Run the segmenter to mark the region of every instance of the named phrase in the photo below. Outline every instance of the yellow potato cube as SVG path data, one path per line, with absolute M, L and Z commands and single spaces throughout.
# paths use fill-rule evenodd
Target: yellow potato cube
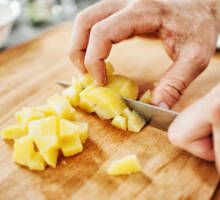
M 26 107 L 24 108 L 20 111 L 16 112 L 15 116 L 18 122 L 21 126 L 21 127 L 26 133 L 28 130 L 28 122 L 34 120 L 39 119 L 45 117 L 45 114 L 39 110 L 34 108 L 28 108 Z
M 110 77 L 109 78 L 108 82 L 105 87 L 112 89 L 113 91 L 118 93 L 120 96 L 136 100 L 139 92 L 137 85 L 132 81 L 126 77 L 121 75 L 114 75 Z
M 136 173 L 141 171 L 141 168 L 138 160 L 136 156 L 137 155 L 129 155 L 119 160 L 113 161 L 106 172 L 110 175 L 123 175 L 127 174 Z
M 24 131 L 19 124 L 14 124 L 16 125 L 12 125 L 2 130 L 1 134 L 3 139 L 16 139 L 21 137 L 28 134 L 27 133 L 27 132 Z
M 147 90 L 141 97 L 139 100 L 139 101 L 149 104 L 151 103 L 151 91 L 149 90 Z
M 126 104 L 124 102 L 121 98 L 120 95 L 111 90 L 111 89 L 103 87 L 97 87 L 88 92 L 84 97 L 91 105 L 95 105 L 94 109 L 98 116 L 103 119 L 109 119 L 121 114 L 124 109 L 126 108 Z
M 114 69 L 112 63 L 111 62 L 107 62 L 106 65 L 106 69 L 107 75 L 108 77 L 112 76 L 113 72 L 114 74 Z
M 49 109 L 49 108 L 46 104 L 44 105 L 33 107 L 33 108 L 40 111 L 40 112 L 44 113 L 45 117 L 53 115 L 53 111 L 52 113 L 51 109 Z
M 82 143 L 84 144 L 86 140 L 88 137 L 88 123 L 84 122 L 81 122 L 75 121 L 73 122 L 71 122 L 79 127 L 79 135 Z
M 72 122 L 62 119 L 60 121 L 60 131 L 61 149 L 62 151 L 64 156 L 71 156 L 79 153 L 82 152 L 83 148 L 80 138 L 79 133 L 79 126 L 72 123 Z
M 29 122 L 29 135 L 34 137 L 41 136 L 46 136 L 50 135 L 58 137 L 58 120 L 56 116 L 51 116 L 42 119 L 36 120 Z
M 127 119 L 124 117 L 119 115 L 117 116 L 112 120 L 111 124 L 116 127 L 125 131 L 127 130 Z
M 39 152 L 35 152 L 34 156 L 33 157 L 29 162 L 29 168 L 32 170 L 40 170 L 38 171 L 43 170 L 45 169 L 45 162 L 43 158 L 40 154 Z
M 83 110 L 89 113 L 95 112 L 94 111 L 94 104 L 87 99 L 87 96 L 88 92 L 89 92 L 95 88 L 96 88 L 98 87 L 93 84 L 92 84 L 89 86 L 81 92 L 79 96 L 80 96 L 79 107 Z
M 132 132 L 138 132 L 144 127 L 145 123 L 146 123 L 144 119 L 143 119 L 134 111 L 130 111 L 129 107 L 128 109 L 127 107 L 123 112 L 123 116 L 127 118 L 128 120 L 128 130 Z
M 58 135 L 58 121 L 57 117 L 53 116 L 29 122 L 29 135 L 33 137 L 37 147 L 38 148 L 41 155 L 43 157 L 47 164 L 53 167 L 57 167 L 56 166 L 58 155 L 58 150 L 60 146 L 60 143 Z
M 86 74 L 82 76 L 78 79 L 78 82 L 82 85 L 80 86 L 84 89 L 92 84 L 94 84 L 94 81 L 91 75 L 90 74 Z
M 15 140 L 14 146 L 13 157 L 14 162 L 15 162 L 21 165 L 29 166 L 29 162 L 33 157 L 35 153 L 34 148 L 33 141 L 32 137 L 26 136 L 23 137 Z
M 49 136 L 36 136 L 34 139 L 35 142 L 38 149 L 40 153 L 40 154 L 49 166 L 56 167 L 58 156 L 59 151 L 58 150 L 60 146 L 59 141 L 57 137 L 58 136 L 49 135 L 51 136 L 47 135 Z
M 66 118 L 64 119 L 74 120 L 75 118 L 75 110 L 66 99 L 58 94 L 55 94 L 55 95 L 49 98 L 48 97 L 47 104 L 49 108 L 53 113 L 55 115 L 60 118 Z
M 72 86 L 69 87 L 63 91 L 63 95 L 68 101 L 69 99 L 70 104 L 73 106 L 77 107 L 79 103 L 79 95 L 83 88 L 82 87 L 80 83 L 78 82 L 73 82 Z

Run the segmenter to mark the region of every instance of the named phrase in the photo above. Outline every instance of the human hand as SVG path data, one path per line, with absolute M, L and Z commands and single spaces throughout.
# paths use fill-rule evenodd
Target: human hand
M 211 57 L 215 50 L 218 32 L 220 24 L 217 15 L 218 11 L 214 9 L 217 8 L 215 0 L 193 0 L 189 1 L 179 0 L 106 0 L 98 3 L 80 12 L 77 16 L 74 25 L 72 36 L 70 52 L 70 57 L 75 66 L 83 73 L 89 72 L 100 85 L 105 84 L 107 78 L 104 60 L 108 57 L 113 44 L 118 43 L 121 41 L 136 35 L 142 35 L 150 33 L 157 33 L 158 37 L 162 40 L 167 53 L 172 58 L 173 63 L 169 70 L 161 79 L 153 94 L 152 103 L 164 107 L 171 108 L 181 96 L 183 92 L 190 83 L 206 68 Z
M 171 125 L 168 131 L 169 140 L 175 145 L 203 159 L 210 161 L 215 161 L 219 175 L 220 175 L 220 83 L 215 88 L 211 90 L 208 94 L 192 105 L 182 112 L 174 121 Z

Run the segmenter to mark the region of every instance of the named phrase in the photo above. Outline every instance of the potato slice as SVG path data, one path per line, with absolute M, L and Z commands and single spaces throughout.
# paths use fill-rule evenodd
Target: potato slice
M 125 131 L 127 130 L 127 119 L 125 117 L 121 116 L 117 115 L 119 116 L 117 116 L 112 120 L 111 124 L 116 127 Z
M 118 75 L 114 75 L 110 77 L 109 78 L 108 82 L 105 87 L 112 89 L 113 91 L 118 93 L 120 96 L 136 100 L 138 95 L 138 93 L 139 91 L 137 86 L 136 83 L 135 83 L 126 77 L 124 76 Z
M 88 123 L 84 122 L 72 121 L 74 122 L 71 122 L 79 127 L 79 134 L 82 144 L 83 142 L 83 145 L 88 137 Z
M 29 136 L 25 136 L 23 137 L 15 140 L 14 146 L 13 157 L 14 162 L 18 163 L 18 164 L 26 166 L 33 170 L 44 170 L 45 166 L 45 163 L 42 157 L 39 153 L 40 152 L 35 152 L 34 148 L 33 139 L 33 138 Z
M 20 124 L 22 129 L 26 132 L 28 131 L 28 122 L 34 120 L 39 119 L 45 117 L 45 114 L 38 109 L 33 108 L 29 108 L 25 107 L 20 111 L 16 112 L 15 115 L 16 118 L 18 123 Z
M 138 160 L 136 156 L 137 155 L 129 155 L 119 160 L 113 161 L 106 172 L 110 175 L 123 175 L 127 174 L 136 173 L 141 171 L 141 168 Z
M 91 75 L 90 74 L 86 74 L 82 76 L 76 81 L 79 83 L 80 83 L 81 87 L 84 89 L 92 84 L 94 84 L 94 81 Z
M 64 156 L 71 156 L 79 153 L 82 152 L 83 148 L 80 137 L 79 132 L 80 130 L 78 125 L 74 124 L 67 120 L 61 119 L 60 122 L 60 131 L 61 149 L 62 151 Z
M 49 108 L 53 113 L 55 115 L 59 118 L 62 118 L 70 120 L 74 120 L 75 118 L 75 110 L 66 99 L 58 94 L 56 94 L 51 97 L 47 99 L 47 104 Z
M 141 97 L 139 100 L 139 101 L 149 104 L 151 103 L 151 91 L 149 90 L 147 90 Z
M 93 103 L 87 99 L 88 92 L 89 92 L 94 89 L 98 87 L 93 84 L 92 84 L 89 86 L 81 92 L 79 96 L 80 96 L 79 107 L 83 110 L 89 113 L 95 112 L 94 111 L 94 103 Z
M 72 86 L 69 87 L 63 91 L 63 95 L 68 101 L 69 99 L 69 101 L 72 106 L 77 107 L 79 103 L 79 98 L 80 100 L 79 95 L 80 93 L 83 89 L 81 85 L 81 83 L 77 82 L 73 82 Z
M 94 89 L 93 89 L 87 93 L 86 94 L 84 97 L 91 105 L 95 105 L 94 109 L 98 116 L 103 119 L 109 119 L 121 114 L 124 109 L 126 108 L 126 104 L 124 102 L 121 98 L 120 95 L 111 90 L 111 89 L 103 87 L 98 87 Z
M 1 134 L 3 139 L 17 139 L 25 135 L 27 135 L 27 132 L 24 131 L 19 124 L 15 124 L 15 125 L 8 126 L 8 127 L 2 130 Z
M 58 150 L 60 146 L 60 143 L 58 129 L 58 121 L 56 117 L 54 116 L 50 116 L 52 117 L 49 117 L 29 122 L 29 135 L 33 137 L 37 147 L 38 148 L 41 155 L 43 157 L 47 164 L 53 167 L 57 167 L 56 166 L 58 155 Z
M 106 69 L 107 75 L 108 77 L 112 76 L 113 72 L 114 74 L 114 69 L 112 63 L 111 62 L 107 62 L 106 65 Z
M 128 130 L 132 132 L 138 132 L 144 127 L 145 123 L 146 123 L 144 119 L 143 119 L 134 111 L 130 111 L 129 107 L 128 109 L 127 107 L 123 112 L 123 116 L 127 118 L 128 120 Z

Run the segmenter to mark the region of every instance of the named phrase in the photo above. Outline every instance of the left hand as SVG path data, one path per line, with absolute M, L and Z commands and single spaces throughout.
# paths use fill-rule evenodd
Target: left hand
M 215 88 L 211 90 L 208 94 L 192 105 L 182 112 L 175 120 L 170 127 L 168 131 L 169 139 L 173 144 L 203 159 L 210 161 L 215 161 L 219 175 L 220 173 L 220 83 Z

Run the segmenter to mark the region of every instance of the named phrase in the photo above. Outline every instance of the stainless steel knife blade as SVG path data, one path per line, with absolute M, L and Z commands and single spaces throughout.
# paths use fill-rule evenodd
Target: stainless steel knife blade
M 178 115 L 178 112 L 173 111 L 155 106 L 138 101 L 126 98 L 123 97 L 124 100 L 129 108 L 136 111 L 139 114 L 146 120 L 148 124 L 154 127 L 158 128 L 162 130 L 167 131 L 170 125 L 173 121 Z
M 162 130 L 167 131 L 170 125 L 173 121 L 178 115 L 178 112 L 173 111 L 155 106 L 138 101 L 133 100 L 128 98 L 124 98 L 125 97 L 122 98 L 130 109 L 134 110 L 144 119 L 145 119 L 148 124 L 154 127 L 158 128 Z M 71 83 L 63 81 L 57 81 L 58 84 L 65 88 L 71 85 Z

